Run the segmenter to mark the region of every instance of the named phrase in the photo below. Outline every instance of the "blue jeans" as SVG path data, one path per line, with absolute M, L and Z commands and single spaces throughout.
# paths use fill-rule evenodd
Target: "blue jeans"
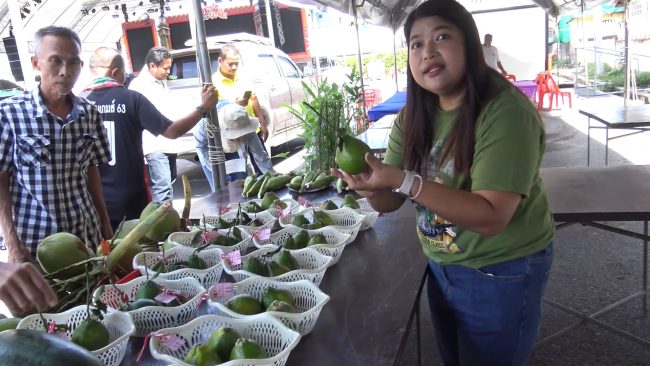
M 541 317 L 541 303 L 553 260 L 553 244 L 551 243 L 546 249 L 529 256 L 475 269 L 457 265 L 441 265 L 429 260 L 429 273 L 427 283 L 429 304 L 438 348 L 444 365 L 493 365 L 497 366 L 526 365 L 530 353 L 539 329 Z
M 173 195 L 171 174 L 171 170 L 168 157 L 163 153 L 156 152 L 145 155 L 148 167 L 152 198 L 153 201 L 162 202 L 168 201 L 173 199 Z

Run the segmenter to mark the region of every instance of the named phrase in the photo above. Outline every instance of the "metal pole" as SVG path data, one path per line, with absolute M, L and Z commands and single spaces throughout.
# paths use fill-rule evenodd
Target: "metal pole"
M 630 63 L 629 56 L 630 58 L 629 49 L 630 46 L 629 41 L 629 36 L 627 26 L 627 21 L 629 16 L 628 3 L 629 2 L 625 1 L 625 8 L 623 15 L 625 30 L 625 54 L 623 59 L 625 72 L 625 85 L 623 85 L 623 94 L 624 92 L 623 101 L 623 106 L 627 108 L 627 100 L 630 95 Z
M 395 88 L 396 86 L 395 92 L 399 92 L 398 75 L 397 61 L 396 50 L 396 29 L 395 24 L 393 19 L 393 15 L 391 12 L 391 25 L 393 33 L 393 50 L 394 64 L 394 68 Z
M 365 90 L 363 69 L 362 60 L 361 48 L 359 30 L 358 25 L 358 21 L 356 0 L 353 0 L 351 4 L 352 4 L 353 13 L 354 17 L 354 21 L 356 32 L 357 41 L 358 49 L 358 58 L 359 70 L 361 81 L 362 100 L 363 116 L 367 115 L 365 99 Z
M 270 4 L 270 0 L 265 0 L 266 14 L 268 32 L 268 36 L 275 47 L 278 47 L 275 43 L 275 39 L 274 35 L 272 19 L 272 12 L 271 14 L 272 9 Z
M 209 141 L 209 150 L 210 162 L 212 170 L 212 176 L 215 187 L 215 189 L 219 189 L 227 185 L 225 161 L 220 133 L 217 113 L 215 108 L 208 112 L 207 123 L 211 124 L 213 129 L 217 131 Z M 212 84 L 212 75 L 206 39 L 205 26 L 201 9 L 201 4 L 200 0 L 193 0 L 192 4 L 195 23 L 196 37 L 195 42 L 200 75 L 203 82 Z M 213 157 L 216 157 L 215 161 L 213 161 Z

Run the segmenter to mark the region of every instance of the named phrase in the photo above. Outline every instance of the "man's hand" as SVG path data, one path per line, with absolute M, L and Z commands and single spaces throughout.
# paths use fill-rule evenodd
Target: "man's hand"
M 208 111 L 209 111 L 215 108 L 218 101 L 218 93 L 216 89 L 213 85 L 204 85 L 201 92 L 201 101 L 202 99 L 201 105 Z
M 25 246 L 20 243 L 16 243 L 15 245 L 7 245 L 9 251 L 8 254 L 8 263 L 18 263 L 31 262 L 32 260 L 31 254 L 29 250 Z
M 266 142 L 267 140 L 269 135 L 268 126 L 265 120 L 263 123 L 261 118 L 260 120 L 260 130 L 259 134 L 263 141 Z
M 243 107 L 246 107 L 248 104 L 250 99 L 246 98 L 247 99 L 238 97 L 235 99 L 235 103 Z
M 56 305 L 58 301 L 56 295 L 34 265 L 30 263 L 0 263 L 0 298 L 7 306 L 12 314 L 22 314 L 36 307 L 37 311 L 44 311 Z

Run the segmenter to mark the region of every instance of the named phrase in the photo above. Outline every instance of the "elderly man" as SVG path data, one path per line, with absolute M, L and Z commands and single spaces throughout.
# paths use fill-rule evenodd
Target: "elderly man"
M 0 227 L 3 234 L 0 244 L 9 247 L 9 262 L 25 262 L 34 259 L 38 243 L 48 235 L 58 232 L 68 232 L 78 236 L 89 246 L 94 247 L 104 238 L 110 238 L 113 234 L 103 199 L 98 165 L 108 162 L 110 153 L 107 135 L 96 108 L 85 100 L 72 94 L 71 90 L 81 71 L 82 63 L 80 56 L 81 42 L 77 34 L 68 28 L 49 26 L 36 31 L 34 53 L 31 59 L 33 68 L 40 72 L 40 84 L 33 90 L 2 101 L 0 105 Z
M 175 108 L 178 104 L 173 101 L 167 85 L 167 78 L 170 73 L 172 61 L 171 53 L 165 47 L 153 47 L 148 52 L 145 58 L 145 65 L 139 75 L 130 83 L 129 88 L 142 94 L 160 111 L 168 118 L 173 119 L 177 117 Z M 168 157 L 161 151 L 162 147 L 171 143 L 164 135 L 156 137 L 145 130 L 143 137 L 143 149 L 149 169 L 149 175 L 152 192 L 152 197 L 154 201 L 164 202 L 173 199 L 171 169 Z M 203 115 L 207 112 L 198 107 Z
M 144 162 L 142 140 L 143 130 L 156 136 L 161 135 L 170 139 L 178 138 L 191 129 L 203 116 L 202 110 L 209 110 L 215 108 L 217 101 L 217 94 L 215 88 L 211 86 L 204 87 L 201 92 L 201 104 L 186 115 L 173 122 L 166 117 L 146 98 L 138 92 L 123 87 L 125 76 L 125 62 L 116 49 L 100 47 L 92 55 L 90 61 L 90 70 L 95 78 L 92 83 L 85 88 L 81 95 L 93 102 L 100 112 L 109 133 L 112 155 L 109 162 L 100 166 L 101 179 L 104 196 L 112 226 L 115 228 L 123 218 L 130 219 L 138 218 L 141 212 L 147 204 L 147 193 L 144 178 Z

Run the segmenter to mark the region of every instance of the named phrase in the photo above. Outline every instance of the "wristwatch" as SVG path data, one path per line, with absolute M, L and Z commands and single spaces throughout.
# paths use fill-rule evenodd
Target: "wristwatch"
M 400 187 L 392 190 L 393 192 L 404 195 L 408 197 L 410 196 L 410 192 L 414 182 L 415 177 L 415 173 L 411 171 L 405 170 L 404 169 L 405 176 L 403 181 Z
M 206 108 L 202 105 L 200 105 L 195 108 L 195 109 L 199 111 L 203 117 L 205 117 L 207 116 L 207 112 Z

